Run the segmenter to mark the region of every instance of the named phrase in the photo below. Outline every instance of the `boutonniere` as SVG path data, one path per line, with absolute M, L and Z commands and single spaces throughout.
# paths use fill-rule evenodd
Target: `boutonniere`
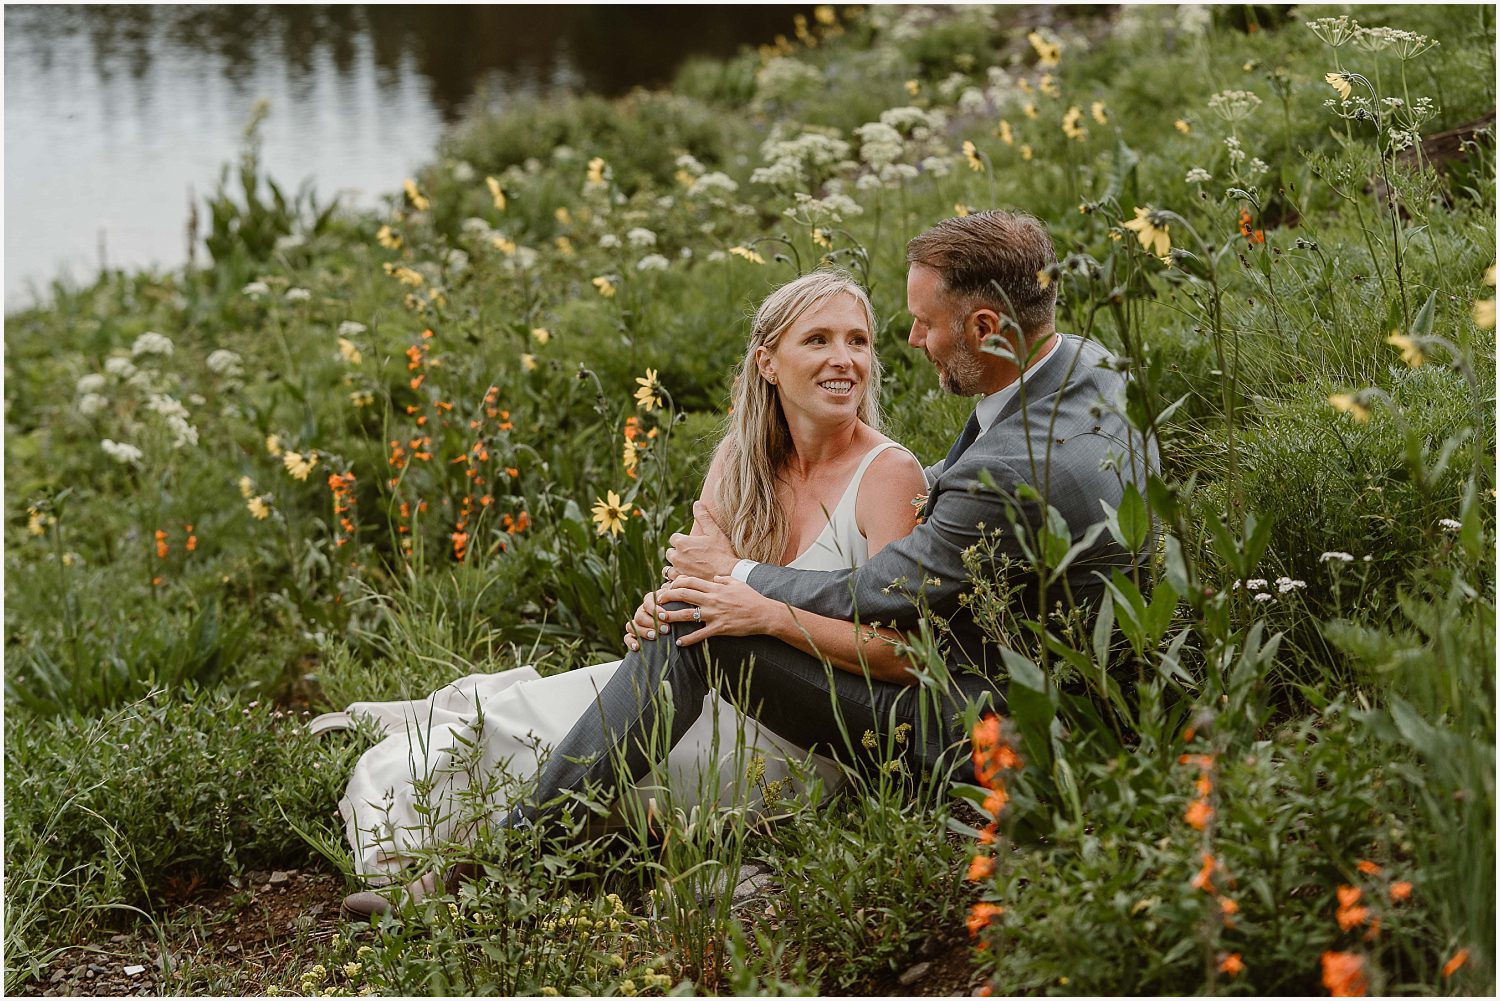
M 924 523 L 926 519 L 924 514 L 929 495 L 926 492 L 915 496 L 912 500 L 912 505 L 918 513 L 915 523 L 919 525 Z

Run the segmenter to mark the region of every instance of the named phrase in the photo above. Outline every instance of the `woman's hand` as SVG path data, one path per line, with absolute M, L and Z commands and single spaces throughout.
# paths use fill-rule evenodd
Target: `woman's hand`
M 657 621 L 658 595 L 654 593 L 647 593 L 632 618 L 627 624 L 623 642 L 628 650 L 639 652 L 640 648 L 640 639 L 655 640 L 658 630 L 668 633 L 669 627 Z
M 702 628 L 682 634 L 678 640 L 680 646 L 692 645 L 716 635 L 737 636 L 770 634 L 771 614 L 779 605 L 758 593 L 747 584 L 726 576 L 716 576 L 711 580 L 680 576 L 654 595 L 659 606 L 672 602 L 685 602 L 697 607 L 686 609 L 668 610 L 658 607 L 655 614 L 658 627 L 666 632 L 673 622 L 700 622 Z

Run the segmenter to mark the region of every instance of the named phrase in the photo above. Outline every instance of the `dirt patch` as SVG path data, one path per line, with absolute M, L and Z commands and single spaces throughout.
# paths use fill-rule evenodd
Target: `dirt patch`
M 263 995 L 272 987 L 285 991 L 297 984 L 302 973 L 323 955 L 340 926 L 338 905 L 346 889 L 342 876 L 311 870 L 249 872 L 238 886 L 231 884 L 209 889 L 181 888 L 179 892 L 189 896 L 161 920 L 159 935 L 148 925 L 94 944 L 66 950 L 53 959 L 40 979 L 20 988 L 25 996 L 143 996 L 180 994 Z

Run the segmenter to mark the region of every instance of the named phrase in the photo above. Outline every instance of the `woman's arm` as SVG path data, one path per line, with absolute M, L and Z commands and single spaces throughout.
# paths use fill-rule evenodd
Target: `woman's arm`
M 808 613 L 764 597 L 747 586 L 728 577 L 716 577 L 713 582 L 682 578 L 656 596 L 661 601 L 686 601 L 698 606 L 704 627 L 680 640 L 687 645 L 715 635 L 769 635 L 845 670 L 891 683 L 910 684 L 918 680 L 909 672 L 910 661 L 895 646 L 903 638 L 900 632 Z M 926 490 L 921 468 L 909 453 L 892 449 L 878 457 L 867 472 L 856 500 L 856 522 L 868 541 L 871 555 L 913 530 L 918 510 L 912 501 Z M 659 622 L 691 621 L 692 609 L 657 613 Z

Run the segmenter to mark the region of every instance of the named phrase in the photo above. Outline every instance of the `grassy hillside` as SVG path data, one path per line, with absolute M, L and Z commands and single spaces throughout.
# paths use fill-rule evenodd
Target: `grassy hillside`
M 6 988 L 37 990 L 60 949 L 148 925 L 166 941 L 182 929 L 166 887 L 186 878 L 217 885 L 255 869 L 348 866 L 333 805 L 367 736 L 312 742 L 296 714 L 361 700 L 418 697 L 461 675 L 535 662 L 545 673 L 614 658 L 623 622 L 655 580 L 666 535 L 686 524 L 756 300 L 772 287 L 827 260 L 867 282 L 878 312 L 888 433 L 933 462 L 964 422 L 968 402 L 940 396 L 931 366 L 905 346 L 904 242 L 938 219 L 990 207 L 1023 208 L 1046 221 L 1058 246 L 1059 327 L 1104 343 L 1135 380 L 1122 412 L 1162 443 L 1163 476 L 1111 517 L 1109 531 L 1134 539 L 1152 516 L 1166 529 L 1149 603 L 1136 580 L 1116 579 L 1099 630 L 1017 620 L 999 593 L 975 597 L 1012 650 L 1006 767 L 983 790 L 907 773 L 898 746 L 876 747 L 850 790 L 765 832 L 731 816 L 659 818 L 656 836 L 569 848 L 518 837 L 492 845 L 498 876 L 368 942 L 342 929 L 316 940 L 321 966 L 251 983 L 232 964 L 159 980 L 179 991 L 624 993 L 902 991 L 891 978 L 937 948 L 960 958 L 962 986 L 1000 993 L 1483 993 L 1494 990 L 1494 12 L 1489 7 L 1185 7 L 821 9 L 769 48 L 684 67 L 669 91 L 543 100 L 470 123 L 372 214 L 286 195 L 259 168 L 254 136 L 207 206 L 209 266 L 192 272 L 112 274 L 6 319 Z M 721 886 L 744 862 L 764 867 L 780 887 L 771 916 L 732 911 Z M 593 512 L 614 499 L 629 505 L 622 532 L 606 532 Z M 1055 571 L 1061 554 L 1037 539 L 1038 562 Z M 915 641 L 927 672 L 942 658 Z

